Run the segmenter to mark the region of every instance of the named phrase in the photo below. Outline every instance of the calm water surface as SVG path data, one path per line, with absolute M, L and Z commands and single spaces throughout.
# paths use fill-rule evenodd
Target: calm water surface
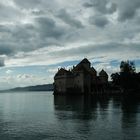
M 0 93 L 0 140 L 67 140 L 113 140 L 140 140 L 140 100 L 132 99 L 133 100 L 119 98 L 95 99 L 89 100 L 82 97 L 54 97 L 51 92 L 27 92 L 25 93 Z

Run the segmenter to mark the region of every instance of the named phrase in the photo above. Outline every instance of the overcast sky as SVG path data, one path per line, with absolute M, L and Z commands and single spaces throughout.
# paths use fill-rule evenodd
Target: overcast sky
M 69 68 L 77 63 L 86 56 L 91 61 L 93 66 L 98 70 L 105 69 L 109 74 L 118 70 L 119 70 L 119 64 L 121 60 L 134 60 L 138 71 L 140 70 L 140 0 L 73 0 L 71 1 L 65 0 L 0 0 L 0 89 L 12 88 L 13 87 L 41 84 L 52 83 L 53 81 L 53 77 L 59 66 Z

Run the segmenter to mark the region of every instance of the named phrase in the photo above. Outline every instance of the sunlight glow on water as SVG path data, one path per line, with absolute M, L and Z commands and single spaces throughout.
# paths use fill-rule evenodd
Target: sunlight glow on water
M 139 140 L 140 138 L 140 132 L 139 134 L 140 126 L 140 101 L 125 101 L 119 98 L 101 99 L 86 100 L 81 97 L 54 97 L 51 92 L 27 92 L 25 93 L 1 93 L 0 96 L 0 140 L 66 140 L 64 139 L 73 140 L 109 140 L 125 140 L 123 139 L 132 140 L 132 139 Z

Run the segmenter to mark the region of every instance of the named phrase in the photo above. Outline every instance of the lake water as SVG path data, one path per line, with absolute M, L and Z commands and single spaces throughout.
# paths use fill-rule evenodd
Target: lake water
M 113 140 L 140 140 L 140 100 L 132 99 L 133 100 L 127 99 L 117 98 L 108 98 L 92 99 L 92 100 L 81 97 L 54 97 L 51 92 L 27 92 L 25 93 L 1 93 L 0 96 L 0 140 Z

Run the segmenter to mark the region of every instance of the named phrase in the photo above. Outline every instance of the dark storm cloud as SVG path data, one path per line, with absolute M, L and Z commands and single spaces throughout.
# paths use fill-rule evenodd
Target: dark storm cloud
M 57 45 L 61 44 L 56 40 L 59 39 L 64 35 L 66 34 L 66 30 L 64 27 L 57 25 L 55 21 L 53 19 L 45 17 L 38 17 L 34 19 L 34 23 L 32 24 L 33 23 L 14 25 L 15 24 L 10 25 L 4 24 L 6 25 L 0 25 L 0 55 L 5 55 L 10 56 L 10 57 L 15 55 L 20 52 L 28 52 L 33 51 L 40 48 L 49 46 L 53 45 Z
M 104 16 L 93 16 L 89 18 L 89 21 L 90 23 L 95 25 L 99 27 L 105 27 L 105 24 L 106 26 L 109 22 L 108 19 Z
M 17 39 L 17 41 L 26 41 L 24 40 L 28 41 L 31 40 L 29 39 L 35 37 L 35 35 L 36 35 L 34 31 L 35 29 L 35 27 L 31 24 L 26 24 L 24 25 L 19 25 L 13 26 L 12 31 L 11 29 L 11 33 L 14 38 L 12 39 Z
M 9 45 L 11 44 L 6 43 L 8 44 L 4 43 L 0 43 L 0 55 L 10 55 L 16 50 L 13 50 L 11 46 Z
M 118 1 L 112 0 L 91 0 L 88 2 L 86 2 L 82 5 L 86 8 L 93 8 L 94 12 L 98 14 L 99 13 L 104 15 L 107 14 L 111 14 L 115 12 L 119 13 L 118 14 L 118 21 L 122 21 L 121 22 L 131 19 L 132 19 L 137 15 L 139 14 L 140 4 L 140 0 L 132 0 L 134 1 L 128 0 L 116 0 Z
M 106 14 L 110 14 L 116 11 L 117 7 L 118 6 L 114 3 L 108 0 L 90 0 L 90 1 L 83 4 L 84 7 L 89 8 L 93 7 L 95 10 L 101 13 Z
M 132 0 L 134 1 L 126 0 L 121 0 L 123 1 L 119 1 L 118 6 L 119 18 L 118 16 L 119 21 L 124 21 L 128 19 L 132 19 L 137 13 L 139 8 L 140 8 L 140 0 Z
M 137 17 L 139 10 L 140 4 L 139 0 L 133 0 L 133 2 L 129 0 L 86 0 L 84 1 L 80 0 L 76 0 L 71 2 L 63 0 L 54 0 L 50 1 L 42 0 L 12 0 L 16 3 L 7 3 L 3 0 L 3 2 L 0 2 L 0 14 L 1 12 L 0 21 L 0 55 L 6 55 L 8 61 L 13 58 L 16 59 L 21 59 L 23 55 L 29 58 L 31 53 L 36 56 L 40 53 L 45 53 L 37 50 L 45 50 L 50 53 L 48 53 L 48 58 L 53 59 L 51 58 L 59 55 L 63 57 L 75 54 L 75 55 L 81 56 L 89 53 L 92 54 L 93 52 L 102 53 L 107 53 L 108 49 L 112 53 L 121 51 L 129 47 L 125 47 L 125 45 L 121 45 L 117 42 L 135 43 L 135 39 L 138 43 L 138 40 L 140 28 L 138 22 L 134 22 L 135 17 Z M 104 44 L 104 42 L 112 42 L 116 42 L 114 46 L 110 43 Z M 134 45 L 134 50 L 138 49 L 136 45 Z M 132 19 L 128 23 L 127 19 Z M 104 45 L 98 45 L 99 42 Z M 87 45 L 92 43 L 95 45 Z M 16 64 L 20 63 L 18 60 Z M 14 61 L 11 63 L 15 64 Z M 52 46 L 54 48 L 51 50 Z M 126 50 L 129 52 L 129 49 Z M 41 61 L 43 61 L 43 57 Z
M 26 52 L 31 51 L 37 48 L 37 47 L 35 48 L 34 44 L 34 40 L 36 39 L 34 30 L 33 26 L 29 24 L 24 25 L 18 24 L 20 25 L 10 25 L 12 26 L 6 25 L 1 25 L 0 28 L 1 37 L 0 42 L 0 55 L 3 55 L 12 56 L 19 52 L 23 51 Z
M 0 33 L 3 33 L 8 32 L 6 33 L 10 32 L 9 28 L 3 25 L 0 25 Z
M 14 0 L 14 1 L 18 6 L 24 8 L 22 7 L 29 9 L 33 8 L 38 5 L 40 4 L 41 0 Z
M 94 5 L 91 3 L 85 2 L 83 5 L 84 7 L 89 8 L 93 7 Z
M 31 14 L 38 16 L 43 15 L 46 13 L 42 10 L 33 10 L 32 9 Z
M 66 30 L 62 27 L 58 26 L 54 20 L 50 18 L 44 17 L 40 17 L 35 19 L 37 25 L 37 29 L 41 36 L 41 37 L 46 38 L 46 37 L 53 38 L 57 39 L 64 35 L 65 31 Z
M 0 67 L 1 67 L 5 66 L 4 62 L 4 58 L 0 57 Z
M 72 17 L 65 9 L 61 9 L 58 14 L 57 16 L 67 24 L 71 26 L 71 27 L 82 28 L 83 28 L 83 27 L 82 23 L 78 20 Z

